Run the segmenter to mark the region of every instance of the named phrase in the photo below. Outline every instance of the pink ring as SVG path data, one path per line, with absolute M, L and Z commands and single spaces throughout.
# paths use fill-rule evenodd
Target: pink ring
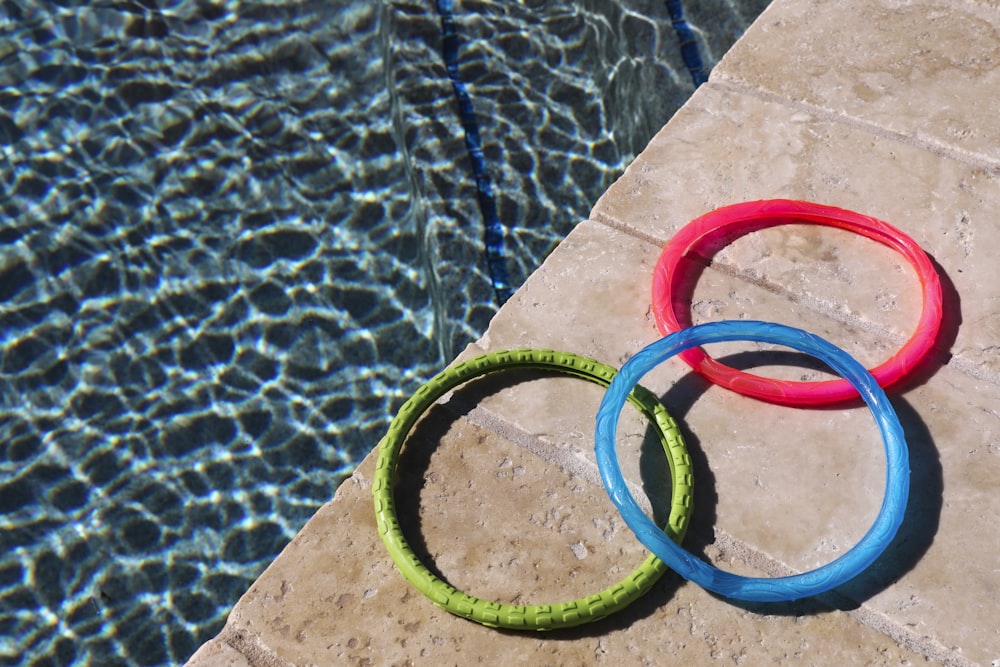
M 661 253 L 653 278 L 653 312 L 660 331 L 666 335 L 691 325 L 690 299 L 674 294 L 677 280 L 684 277 L 682 258 L 693 251 L 696 245 L 712 242 L 712 250 L 705 256 L 699 256 L 704 265 L 718 249 L 747 233 L 784 224 L 814 224 L 844 229 L 874 240 L 895 250 L 907 258 L 917 272 L 922 286 L 923 305 L 916 331 L 894 356 L 870 371 L 881 387 L 885 388 L 913 369 L 934 345 L 942 320 L 942 292 L 939 277 L 928 256 L 912 238 L 883 221 L 851 211 L 808 202 L 788 200 L 766 200 L 741 203 L 721 208 L 697 218 L 677 232 Z M 813 382 L 782 381 L 739 371 L 714 360 L 700 347 L 694 347 L 677 355 L 696 371 L 714 383 L 742 394 L 773 403 L 796 406 L 818 405 L 858 398 L 858 391 L 844 379 Z

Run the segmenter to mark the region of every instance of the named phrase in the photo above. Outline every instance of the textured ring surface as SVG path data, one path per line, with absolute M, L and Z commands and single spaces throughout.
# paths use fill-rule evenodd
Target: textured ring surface
M 885 393 L 870 373 L 847 353 L 821 338 L 804 331 L 779 324 L 740 320 L 708 323 L 675 332 L 649 345 L 626 362 L 609 386 L 598 412 L 596 434 L 597 463 L 605 486 L 624 519 L 643 544 L 679 574 L 709 590 L 730 598 L 754 601 L 787 601 L 815 595 L 830 590 L 853 578 L 872 563 L 892 541 L 902 521 L 908 499 L 910 474 L 906 441 L 900 422 Z M 756 341 L 787 346 L 822 360 L 854 386 L 870 408 L 882 435 L 887 462 L 886 490 L 880 510 L 874 522 L 858 544 L 830 563 L 804 573 L 780 578 L 755 578 L 736 575 L 716 568 L 696 558 L 674 542 L 662 538 L 662 533 L 642 511 L 624 483 L 615 446 L 615 434 L 625 395 L 646 372 L 667 359 L 697 345 L 736 340 Z
M 933 347 L 940 328 L 943 309 L 940 279 L 930 259 L 917 242 L 898 229 L 880 220 L 851 211 L 809 202 L 786 200 L 768 200 L 741 203 L 716 209 L 696 219 L 677 232 L 663 250 L 654 272 L 652 290 L 653 312 L 660 331 L 665 335 L 691 325 L 689 295 L 678 295 L 678 286 L 691 263 L 680 260 L 701 244 L 711 241 L 727 243 L 753 231 L 786 224 L 812 224 L 840 228 L 869 238 L 897 251 L 906 258 L 918 274 L 922 291 L 922 311 L 914 334 L 892 357 L 871 370 L 880 386 L 886 387 L 897 381 L 916 366 Z M 813 382 L 781 381 L 737 370 L 712 359 L 702 348 L 692 348 L 678 356 L 699 373 L 714 383 L 742 394 L 770 402 L 788 405 L 819 405 L 857 398 L 857 393 L 848 381 L 842 379 Z
M 433 602 L 445 610 L 488 626 L 512 629 L 541 630 L 569 627 L 597 620 L 623 608 L 645 593 L 667 570 L 657 556 L 650 556 L 633 572 L 621 581 L 591 596 L 559 603 L 536 605 L 511 605 L 483 600 L 460 591 L 438 577 L 423 564 L 406 541 L 397 519 L 393 486 L 396 467 L 403 442 L 421 415 L 448 391 L 471 379 L 497 370 L 515 368 L 543 369 L 571 375 L 608 387 L 616 373 L 614 369 L 591 359 L 563 352 L 524 349 L 486 354 L 454 365 L 428 381 L 403 405 L 380 443 L 373 486 L 373 492 L 378 530 L 391 556 L 404 577 Z M 637 385 L 626 398 L 651 420 L 666 453 L 672 480 L 671 505 L 665 533 L 671 539 L 681 540 L 688 527 L 692 506 L 691 462 L 676 424 L 652 394 Z

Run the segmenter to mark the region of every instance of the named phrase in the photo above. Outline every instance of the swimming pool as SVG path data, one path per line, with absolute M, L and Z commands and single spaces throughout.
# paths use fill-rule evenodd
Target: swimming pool
M 0 524 L 0 664 L 160 665 L 181 663 L 218 630 L 236 599 L 377 441 L 403 399 L 485 328 L 497 305 L 484 259 L 482 221 L 454 98 L 440 55 L 440 24 L 432 2 L 282 1 L 246 3 L 203 0 L 85 3 L 6 0 L 0 3 Z M 461 72 L 473 99 L 505 236 L 504 259 L 514 285 L 523 281 L 693 90 L 662 1 L 459 2 Z M 763 1 L 688 2 L 687 19 L 702 32 L 704 57 L 710 66 L 767 3 Z

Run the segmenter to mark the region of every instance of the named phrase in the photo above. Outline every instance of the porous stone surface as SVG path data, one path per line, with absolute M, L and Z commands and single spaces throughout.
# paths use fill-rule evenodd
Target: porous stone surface
M 874 629 L 858 624 L 849 613 L 812 602 L 756 610 L 719 602 L 704 591 L 667 575 L 649 594 L 623 612 L 592 625 L 552 632 L 498 631 L 458 618 L 433 606 L 397 573 L 377 535 L 370 493 L 375 461 L 370 456 L 332 501 L 317 514 L 235 608 L 224 632 L 215 641 L 243 652 L 251 665 L 312 665 L 501 664 L 659 664 L 677 659 L 696 665 L 714 660 L 758 662 L 770 659 L 812 661 L 810 654 L 848 664 L 906 664 L 919 658 Z M 401 510 L 405 527 L 423 542 L 432 562 L 447 578 L 470 592 L 509 602 L 537 602 L 584 595 L 617 580 L 644 557 L 599 488 L 466 418 L 453 415 L 435 417 L 415 438 L 413 456 L 400 483 L 399 496 L 420 504 L 418 521 L 412 505 Z M 223 650 L 214 655 L 205 650 L 190 665 L 230 664 Z M 706 546 L 718 563 L 731 568 L 734 554 L 716 546 Z
M 942 280 L 946 312 L 933 354 L 889 394 L 908 438 L 913 485 L 900 533 L 870 569 L 826 595 L 794 603 L 754 604 L 724 600 L 670 574 L 628 610 L 589 626 L 545 633 L 496 631 L 440 611 L 401 577 L 378 537 L 371 497 L 373 452 L 234 607 L 225 630 L 190 661 L 194 667 L 234 664 L 233 649 L 251 665 L 558 664 L 727 664 L 992 665 L 1000 662 L 1000 571 L 996 566 L 1000 472 L 1000 272 L 992 252 L 1000 240 L 994 216 L 1000 197 L 1000 165 L 993 109 L 999 52 L 1000 9 L 987 2 L 938 2 L 775 0 L 699 90 L 498 315 L 483 338 L 461 356 L 514 347 L 546 347 L 580 353 L 617 367 L 660 335 L 650 313 L 650 279 L 661 248 L 686 222 L 719 206 L 754 199 L 798 197 L 882 218 L 910 235 L 931 255 Z M 397 494 L 403 529 L 446 579 L 473 592 L 509 603 L 577 597 L 620 578 L 644 557 L 605 494 L 593 458 L 593 425 L 602 390 L 579 380 L 514 374 L 471 384 L 432 409 L 406 444 Z M 865 534 L 884 497 L 885 469 L 880 438 L 867 409 L 854 403 L 815 411 L 767 405 L 710 385 L 672 359 L 642 379 L 679 421 L 695 466 L 695 512 L 686 547 L 718 567 L 748 575 L 777 576 L 810 569 L 836 558 Z M 871 366 L 890 356 L 913 331 L 921 308 L 918 278 L 903 258 L 881 245 L 838 230 L 797 225 L 751 233 L 719 251 L 696 280 L 691 307 L 694 322 L 750 318 L 783 322 L 819 333 Z M 669 492 L 661 453 L 637 414 L 628 413 L 618 437 L 625 474 L 656 516 Z M 817 378 L 823 371 L 733 343 L 712 352 L 762 364 L 756 373 Z

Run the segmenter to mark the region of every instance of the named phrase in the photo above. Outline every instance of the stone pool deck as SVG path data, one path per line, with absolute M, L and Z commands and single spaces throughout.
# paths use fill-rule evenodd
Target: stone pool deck
M 663 244 L 691 218 L 729 203 L 770 198 L 804 199 L 859 211 L 888 221 L 913 236 L 936 261 L 944 284 L 946 317 L 936 353 L 913 378 L 889 391 L 909 440 L 913 484 L 903 528 L 887 552 L 862 576 L 819 598 L 784 604 L 744 604 L 720 599 L 670 573 L 628 610 L 589 626 L 545 633 L 496 631 L 440 611 L 402 579 L 377 535 L 371 497 L 374 454 L 367 458 L 234 607 L 224 630 L 191 659 L 191 667 L 303 665 L 637 664 L 1000 665 L 1000 126 L 1000 4 L 993 0 L 847 0 L 775 0 L 684 107 L 492 322 L 487 334 L 461 356 L 514 347 L 546 347 L 583 354 L 616 366 L 659 336 L 650 313 L 650 275 Z M 437 568 L 457 587 L 505 601 L 555 601 L 584 596 L 620 579 L 645 557 L 601 487 L 592 451 L 593 422 L 603 390 L 576 379 L 500 374 L 460 390 L 432 411 L 406 445 L 398 496 L 405 529 L 434 557 Z M 864 406 L 806 410 L 770 406 L 709 385 L 672 359 L 644 378 L 682 425 L 695 466 L 695 513 L 686 546 L 722 568 L 766 577 L 810 569 L 835 558 L 863 535 L 881 503 L 885 470 L 879 436 Z M 870 366 L 888 357 L 912 331 L 919 311 L 918 280 L 900 256 L 874 242 L 827 228 L 794 226 L 753 233 L 722 250 L 697 281 L 692 308 L 695 321 L 751 317 L 788 323 L 822 334 Z M 618 447 L 628 476 L 657 509 L 664 490 L 662 458 L 640 418 L 626 411 Z

